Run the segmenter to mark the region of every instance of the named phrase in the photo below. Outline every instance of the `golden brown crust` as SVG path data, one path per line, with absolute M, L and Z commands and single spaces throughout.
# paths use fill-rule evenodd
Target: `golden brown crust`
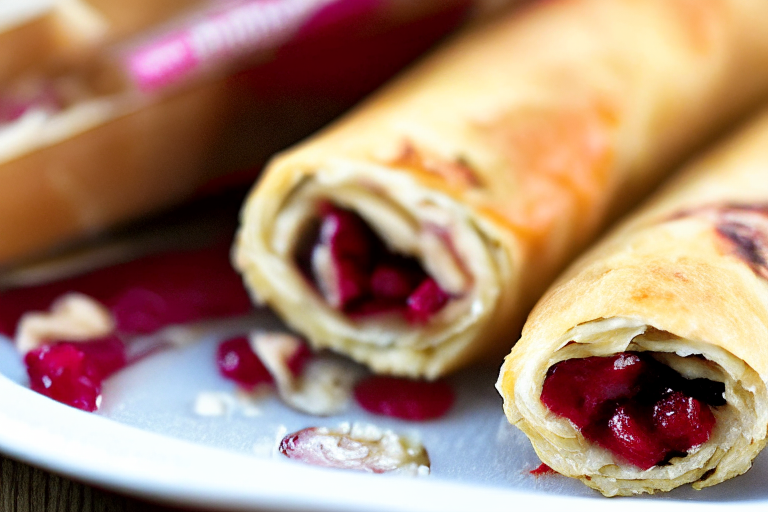
M 236 260 L 258 299 L 274 306 L 286 321 L 316 344 L 343 351 L 383 372 L 436 376 L 509 345 L 509 336 L 519 328 L 525 313 L 556 273 L 607 221 L 634 203 L 661 178 L 665 170 L 768 91 L 768 73 L 761 64 L 768 56 L 768 35 L 757 20 L 768 16 L 768 4 L 721 0 L 707 1 L 565 0 L 533 3 L 521 12 L 461 35 L 336 124 L 301 145 L 275 158 L 245 207 Z M 462 297 L 477 305 L 476 314 L 460 331 L 442 337 L 433 332 L 429 350 L 404 348 L 405 343 L 373 342 L 361 329 L 328 309 L 305 282 L 291 278 L 291 257 L 285 249 L 296 229 L 285 229 L 284 210 L 295 213 L 322 196 L 356 209 L 350 196 L 368 195 L 386 211 L 402 216 L 403 223 L 477 241 L 484 249 L 462 255 L 473 274 L 487 272 L 487 284 L 477 277 Z M 419 210 L 427 203 L 444 212 L 440 215 Z M 486 285 L 485 297 L 477 303 L 472 294 Z M 485 261 L 486 270 L 466 258 Z M 371 215 L 371 226 L 384 230 Z M 441 253 L 450 261 L 448 246 Z M 397 239 L 383 237 L 396 247 Z
M 225 85 L 222 81 L 178 91 L 164 97 L 141 97 L 122 81 L 105 92 L 87 62 L 98 53 L 100 59 L 111 58 L 105 45 L 201 3 L 182 0 L 131 3 L 131 16 L 125 16 L 123 3 L 110 0 L 77 0 L 56 2 L 0 31 L 0 95 L 42 84 L 44 90 L 56 90 L 61 111 L 44 113 L 31 127 L 25 118 L 0 125 L 0 233 L 0 265 L 5 265 L 74 238 L 88 235 L 181 201 L 210 178 L 228 169 L 212 170 L 207 152 L 219 136 L 228 114 Z
M 524 328 L 522 337 L 505 361 L 497 386 L 505 400 L 504 409 L 510 421 L 527 433 L 543 461 L 564 474 L 576 477 L 607 495 L 653 492 L 692 482 L 696 488 L 713 485 L 747 470 L 765 443 L 768 426 L 768 393 L 764 382 L 768 373 L 768 284 L 765 255 L 768 232 L 768 114 L 732 142 L 691 167 L 567 271 L 534 308 Z M 683 358 L 694 373 L 716 369 L 726 384 L 728 403 L 718 414 L 718 421 L 730 427 L 733 434 L 717 436 L 686 457 L 674 460 L 668 469 L 657 467 L 646 473 L 611 459 L 584 439 L 568 421 L 548 413 L 539 398 L 546 370 L 557 360 L 621 352 L 629 347 L 661 354 L 699 355 L 707 360 Z M 579 338 L 583 329 L 592 329 L 589 337 Z M 567 344 L 574 339 L 580 347 L 578 352 Z M 627 335 L 627 326 L 637 329 Z

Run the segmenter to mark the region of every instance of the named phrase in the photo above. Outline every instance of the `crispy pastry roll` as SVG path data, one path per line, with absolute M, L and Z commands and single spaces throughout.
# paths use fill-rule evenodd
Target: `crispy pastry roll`
M 50 81 L 45 78 L 18 82 L 16 88 L 0 92 L 0 264 L 4 264 L 72 239 L 100 232 L 107 228 L 179 202 L 219 172 L 208 164 L 209 152 L 218 139 L 226 113 L 226 85 L 222 81 L 200 86 L 158 101 L 127 91 L 102 92 L 93 89 L 77 75 L 69 75 Z
M 540 458 L 557 472 L 577 478 L 608 496 L 667 490 L 690 482 L 698 490 L 746 472 L 765 443 L 768 426 L 768 393 L 765 382 L 768 371 L 768 118 L 767 114 L 743 134 L 692 167 L 650 203 L 574 264 L 534 309 L 523 330 L 522 337 L 504 363 L 497 383 L 508 419 L 527 434 Z
M 617 211 L 636 200 L 662 177 L 664 169 L 767 91 L 768 34 L 761 23 L 768 15 L 767 2 L 662 0 L 562 0 L 535 4 L 459 36 L 346 117 L 313 138 L 275 158 L 245 205 L 234 259 L 257 301 L 272 305 L 289 325 L 306 335 L 314 345 L 342 352 L 380 372 L 433 378 L 483 357 L 508 350 L 511 333 L 518 332 L 525 313 L 556 273 Z
M 0 266 L 78 237 L 94 234 L 114 225 L 179 202 L 219 173 L 208 161 L 229 114 L 228 96 L 233 93 L 222 80 L 181 88 L 164 95 L 141 95 L 122 78 L 103 71 L 95 61 L 111 57 L 109 44 L 196 5 L 200 1 L 172 0 L 159 4 L 150 0 L 131 1 L 131 10 L 117 0 L 56 0 L 0 21 L 0 149 Z

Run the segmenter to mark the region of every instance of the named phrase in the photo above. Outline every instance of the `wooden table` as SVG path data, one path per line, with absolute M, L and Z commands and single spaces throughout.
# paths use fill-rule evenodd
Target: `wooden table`
M 40 511 L 53 512 L 111 512 L 115 511 L 126 512 L 140 511 L 145 512 L 168 512 L 172 510 L 181 510 L 152 504 L 144 501 L 103 490 L 62 477 L 4 457 L 0 456 L 0 511 L 5 512 L 36 512 Z

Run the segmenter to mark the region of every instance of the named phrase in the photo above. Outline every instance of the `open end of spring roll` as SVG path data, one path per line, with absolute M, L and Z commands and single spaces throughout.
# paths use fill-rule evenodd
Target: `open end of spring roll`
M 263 200 L 249 207 L 259 209 L 259 225 L 241 234 L 241 242 L 248 251 L 248 257 L 239 257 L 237 264 L 255 279 L 249 284 L 281 297 L 281 311 L 292 325 L 300 324 L 317 344 L 341 350 L 383 372 L 436 375 L 447 366 L 455 366 L 458 353 L 462 353 L 495 308 L 501 294 L 500 283 L 510 281 L 511 261 L 491 232 L 478 225 L 466 207 L 449 196 L 421 185 L 408 174 L 394 174 L 386 167 L 339 161 L 332 167 L 305 177 L 293 186 L 287 199 L 275 194 L 264 194 Z M 248 271 L 257 260 L 260 272 Z
M 519 341 L 506 360 L 497 383 L 509 421 L 525 432 L 543 461 L 558 472 L 578 479 L 608 496 L 665 491 L 690 482 L 698 490 L 744 473 L 765 444 L 768 427 L 768 267 L 768 116 L 733 142 L 692 168 L 566 272 L 534 309 Z
M 516 410 L 508 410 L 517 425 L 528 435 L 541 459 L 559 473 L 577 478 L 608 496 L 670 490 L 688 482 L 699 490 L 748 471 L 753 459 L 765 445 L 768 420 L 768 391 L 758 373 L 737 356 L 717 346 L 693 339 L 686 339 L 648 325 L 636 318 L 613 317 L 583 324 L 572 329 L 560 340 L 561 347 L 544 360 L 528 360 L 517 372 L 517 381 L 526 383 L 525 389 L 516 388 Z M 557 363 L 578 362 L 576 373 L 561 376 L 562 383 L 554 376 L 569 369 Z M 675 376 L 664 375 L 670 369 Z M 577 373 L 582 368 L 590 373 Z
M 541 3 L 460 36 L 333 126 L 273 160 L 246 203 L 234 258 L 256 300 L 267 303 L 315 345 L 347 354 L 380 372 L 433 378 L 508 348 L 510 334 L 518 331 L 527 310 L 557 272 L 608 220 L 647 191 L 670 165 L 758 96 L 768 76 L 753 60 L 768 55 L 768 37 L 763 41 L 753 19 L 768 5 L 733 2 L 645 2 L 571 0 Z

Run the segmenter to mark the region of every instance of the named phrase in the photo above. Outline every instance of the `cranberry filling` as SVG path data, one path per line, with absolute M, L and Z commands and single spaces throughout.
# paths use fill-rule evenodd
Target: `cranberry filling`
M 51 86 L 45 86 L 31 94 L 22 95 L 5 93 L 0 95 L 0 125 L 7 124 L 15 121 L 34 108 L 39 108 L 54 112 L 63 108 L 62 101 Z
M 30 387 L 35 391 L 65 404 L 90 412 L 98 409 L 98 401 L 101 391 L 102 381 L 126 365 L 126 356 L 124 344 L 115 335 L 86 342 L 61 341 L 47 344 L 27 353 L 25 360 L 30 381 Z
M 79 292 L 89 296 L 105 305 L 115 317 L 118 332 L 126 335 L 151 333 L 165 326 L 212 318 L 232 316 L 247 313 L 252 306 L 240 278 L 229 263 L 229 244 L 221 244 L 214 247 L 199 250 L 162 253 L 48 284 L 0 292 L 0 333 L 13 337 L 18 320 L 26 311 L 46 311 L 55 299 L 69 292 Z
M 435 419 L 444 416 L 454 403 L 455 397 L 453 390 L 447 382 L 443 381 L 428 382 L 381 376 L 373 376 L 359 382 L 354 389 L 354 395 L 358 404 L 369 412 L 380 415 L 390 416 L 413 421 L 421 421 Z
M 110 311 L 116 322 L 116 334 L 103 339 L 89 340 L 84 342 L 54 341 L 30 352 L 25 357 L 31 389 L 57 400 L 87 411 L 97 410 L 102 380 L 126 365 L 125 347 L 120 339 L 133 335 L 150 333 L 168 325 L 246 313 L 252 306 L 240 278 L 229 263 L 229 243 L 205 249 L 158 254 L 49 284 L 0 292 L 0 333 L 12 337 L 19 319 L 26 311 L 47 311 L 53 301 L 69 292 L 80 292 L 104 304 Z
M 297 263 L 308 278 L 320 291 L 331 306 L 355 318 L 384 313 L 399 312 L 412 324 L 425 323 L 446 305 L 450 297 L 424 270 L 416 259 L 396 254 L 388 250 L 366 223 L 357 214 L 325 203 L 320 209 L 320 223 L 309 237 L 313 241 L 313 245 L 297 252 Z
M 715 418 L 709 406 L 725 405 L 724 384 L 704 379 L 688 380 L 646 354 L 626 352 L 612 356 L 565 360 L 549 368 L 541 396 L 542 403 L 555 414 L 569 419 L 587 438 L 641 469 L 646 469 L 665 462 L 675 456 L 682 455 L 707 441 L 715 425 Z

